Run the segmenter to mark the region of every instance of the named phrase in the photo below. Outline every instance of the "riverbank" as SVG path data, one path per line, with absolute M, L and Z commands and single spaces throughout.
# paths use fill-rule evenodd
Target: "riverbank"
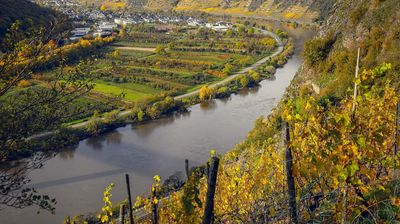
M 172 98 L 168 97 L 163 101 L 147 105 L 141 105 L 136 108 L 119 112 L 115 111 L 106 113 L 102 118 L 98 117 L 54 131 L 47 132 L 32 136 L 26 140 L 23 147 L 18 151 L 10 153 L 3 161 L 10 161 L 28 157 L 39 151 L 56 151 L 61 147 L 71 146 L 86 138 L 104 133 L 129 124 L 140 124 L 144 122 L 161 118 L 176 113 L 187 111 L 187 108 L 202 101 L 198 96 L 200 90 L 195 90 L 190 93 L 185 94 Z M 278 44 L 277 49 L 274 53 L 260 60 L 254 64 L 216 83 L 210 85 L 209 88 L 214 89 L 214 95 L 210 98 L 220 98 L 227 97 L 231 94 L 238 92 L 241 89 L 257 85 L 260 81 L 273 75 L 276 69 L 284 64 L 293 53 L 294 49 L 292 41 L 287 40 L 286 45 L 276 33 L 260 29 L 259 31 L 274 38 Z M 248 73 L 253 70 L 262 74 L 256 79 Z M 248 80 L 244 86 L 240 79 L 244 77 Z
M 115 184 L 112 194 L 112 201 L 116 202 L 126 200 L 125 173 L 129 174 L 131 178 L 132 197 L 147 195 L 153 182 L 153 175 L 159 175 L 163 182 L 171 175 L 185 174 L 184 160 L 189 158 L 190 166 L 198 166 L 205 163 L 209 157 L 210 149 L 216 149 L 218 153 L 224 154 L 238 143 L 245 139 L 248 134 L 254 127 L 254 123 L 260 116 L 269 114 L 275 108 L 302 62 L 301 53 L 304 41 L 313 37 L 315 30 L 289 29 L 289 36 L 293 37 L 293 42 L 295 46 L 295 53 L 284 67 L 278 68 L 275 75 L 260 82 L 259 85 L 241 90 L 227 98 L 217 99 L 194 105 L 189 107 L 190 113 L 178 113 L 149 122 L 121 127 L 103 134 L 88 138 L 70 147 L 57 149 L 58 153 L 48 153 L 53 156 L 45 161 L 40 169 L 36 169 L 26 173 L 26 177 L 31 181 L 26 187 L 34 188 L 41 194 L 45 194 L 57 199 L 56 214 L 52 215 L 44 211 L 37 215 L 37 209 L 33 207 L 21 210 L 11 208 L 3 210 L 3 215 L 7 214 L 7 224 L 17 224 L 30 219 L 32 224 L 49 223 L 62 223 L 65 217 L 88 213 L 100 210 L 103 204 L 101 200 L 104 189 L 111 183 Z M 22 159 L 11 164 L 22 164 L 29 159 Z

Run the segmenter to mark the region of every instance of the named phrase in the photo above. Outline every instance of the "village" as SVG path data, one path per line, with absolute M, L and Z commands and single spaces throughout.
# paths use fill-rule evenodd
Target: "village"
M 207 23 L 200 19 L 188 16 L 178 15 L 167 15 L 159 13 L 143 12 L 108 11 L 99 9 L 101 8 L 83 6 L 72 0 L 31 0 L 34 2 L 39 3 L 45 6 L 56 10 L 68 16 L 73 22 L 73 29 L 69 37 L 69 41 L 76 41 L 84 37 L 90 36 L 93 37 L 105 37 L 110 36 L 124 26 L 147 23 L 174 24 L 180 24 L 195 27 L 203 27 L 222 32 L 226 31 L 233 28 L 233 24 L 229 22 L 225 22 L 221 21 L 216 23 Z

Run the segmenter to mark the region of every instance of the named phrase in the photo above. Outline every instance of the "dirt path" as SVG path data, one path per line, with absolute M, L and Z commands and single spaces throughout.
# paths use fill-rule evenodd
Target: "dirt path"
M 241 70 L 230 76 L 216 83 L 210 85 L 210 87 L 217 87 L 225 84 L 229 82 L 235 78 L 249 71 L 257 68 L 263 64 L 271 58 L 278 55 L 282 52 L 284 47 L 283 43 L 279 37 L 275 33 L 265 30 L 257 29 L 262 33 L 272 37 L 277 41 L 278 45 L 278 49 L 272 54 L 262 59 L 250 66 Z M 145 51 L 153 51 L 156 49 L 152 48 L 129 47 L 117 47 L 116 49 L 134 50 Z M 44 137 L 51 135 L 56 133 L 56 131 L 50 131 L 28 137 L 28 139 L 32 139 Z M 197 95 L 199 93 L 199 89 L 189 93 L 174 97 L 175 100 L 180 99 Z M 83 127 L 87 125 L 88 121 L 79 123 L 69 126 L 69 127 L 74 129 Z M 119 115 L 120 117 L 131 113 L 131 110 L 120 111 Z
M 151 48 L 137 47 L 132 47 L 123 46 L 119 47 L 115 47 L 115 49 L 124 50 L 130 50 L 139 51 L 154 52 L 155 50 L 155 48 Z
M 262 33 L 268 35 L 272 37 L 276 40 L 278 44 L 278 48 L 273 54 L 262 59 L 248 67 L 243 69 L 240 71 L 216 83 L 210 85 L 210 87 L 215 88 L 213 87 L 218 87 L 225 84 L 229 82 L 235 78 L 251 70 L 253 70 L 257 68 L 263 64 L 271 58 L 280 54 L 283 50 L 283 44 L 281 40 L 275 33 L 268 31 L 260 29 L 257 29 Z M 195 90 L 195 91 L 182 95 L 176 97 L 173 99 L 180 99 L 193 96 L 199 94 L 199 90 Z

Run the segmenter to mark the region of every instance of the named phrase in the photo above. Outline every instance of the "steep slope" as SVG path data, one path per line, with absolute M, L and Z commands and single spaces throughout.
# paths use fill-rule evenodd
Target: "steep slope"
M 289 210 L 288 177 L 292 177 L 295 185 L 293 201 L 291 208 L 296 211 L 298 223 L 396 223 L 400 221 L 400 180 L 398 174 L 400 155 L 395 150 L 399 143 L 398 127 L 396 119 L 400 105 L 400 15 L 398 11 L 400 4 L 399 0 L 338 0 L 335 5 L 334 14 L 330 15 L 319 35 L 306 44 L 304 53 L 305 63 L 288 89 L 287 94 L 275 112 L 266 118 L 260 118 L 246 140 L 222 157 L 217 180 L 214 217 L 216 223 L 293 223 L 295 218 Z M 183 191 L 173 194 L 160 212 L 161 219 L 166 222 L 184 223 L 188 222 L 199 223 L 203 214 L 207 187 L 207 178 L 193 175 Z M 359 78 L 354 78 L 358 48 L 361 48 Z M 292 172 L 287 172 L 286 168 L 288 163 L 292 164 Z M 357 86 L 356 96 L 353 100 L 355 82 Z
M 273 17 L 277 19 L 299 20 L 309 22 L 323 18 L 328 14 L 333 5 L 334 1 L 314 0 L 233 0 L 78 0 L 85 4 L 99 6 L 103 4 L 110 6 L 118 4 L 119 5 L 126 3 L 130 7 L 136 10 L 147 10 L 154 11 L 161 10 L 165 11 L 169 10 L 184 11 L 199 11 L 216 14 L 230 14 L 242 16 L 249 16 L 253 15 Z
M 272 16 L 277 18 L 294 19 L 301 19 L 307 21 L 311 21 L 327 15 L 333 4 L 333 1 L 315 0 L 247 0 L 167 0 L 125 0 L 134 8 L 142 8 L 149 10 L 171 10 L 171 9 L 179 11 L 201 11 L 210 13 L 221 14 L 249 15 L 266 16 Z

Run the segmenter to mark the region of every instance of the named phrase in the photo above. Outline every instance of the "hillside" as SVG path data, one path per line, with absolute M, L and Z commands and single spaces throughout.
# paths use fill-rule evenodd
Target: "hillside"
M 11 24 L 17 20 L 21 20 L 26 27 L 31 19 L 33 25 L 37 26 L 38 25 L 46 25 L 54 18 L 55 14 L 53 10 L 46 8 L 41 7 L 27 0 L 0 0 L 0 38 L 3 36 Z
M 215 14 L 228 14 L 242 16 L 259 16 L 272 17 L 276 19 L 280 19 L 297 20 L 309 22 L 316 20 L 327 15 L 333 4 L 333 1 L 315 0 L 302 0 L 300 1 L 294 0 L 213 0 L 132 0 L 78 0 L 83 3 L 96 4 L 99 6 L 103 4 L 111 6 L 117 4 L 128 3 L 127 5 L 132 8 L 138 10 L 142 9 L 154 11 L 155 10 L 197 11 L 205 12 Z
M 228 1 L 216 0 L 209 1 L 205 0 L 201 1 L 181 0 L 174 9 L 179 10 L 198 10 L 211 13 L 222 14 L 250 15 L 265 16 L 269 16 L 288 19 L 301 19 L 310 21 L 317 18 L 320 12 L 319 9 L 321 8 L 320 4 L 327 4 L 322 1 L 309 0 L 303 1 L 289 1 L 257 0 L 247 0 L 243 1 L 229 0 Z
M 396 0 L 339 0 L 335 6 L 335 13 L 330 15 L 317 37 L 305 45 L 304 56 L 305 62 L 288 89 L 285 97 L 274 112 L 266 118 L 260 118 L 246 140 L 221 157 L 216 188 L 214 217 L 216 223 L 394 223 L 400 222 L 399 159 L 398 145 L 399 141 L 398 126 L 400 75 L 400 16 L 398 12 L 400 2 Z M 200 223 L 203 216 L 207 187 L 207 179 L 200 171 L 194 173 L 182 190 L 173 194 L 160 210 L 160 221 L 167 223 Z M 360 68 L 357 79 L 355 74 L 358 48 L 360 48 Z M 295 186 L 289 185 L 290 180 Z

